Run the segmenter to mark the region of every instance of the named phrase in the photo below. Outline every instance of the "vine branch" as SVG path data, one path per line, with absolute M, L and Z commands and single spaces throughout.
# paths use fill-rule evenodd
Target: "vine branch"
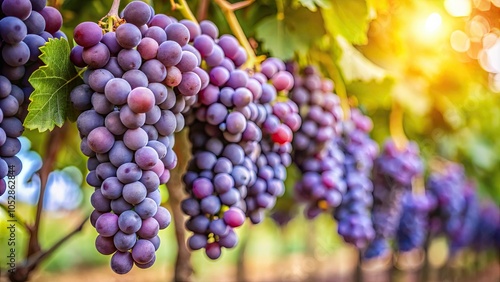
M 172 10 L 179 10 L 183 16 L 184 17 L 189 20 L 194 21 L 192 22 L 198 23 L 197 19 L 196 18 L 189 7 L 186 0 L 179 0 L 180 2 L 181 3 L 176 3 L 175 0 L 170 0 L 171 6 L 172 6 Z
M 174 147 L 174 151 L 178 153 L 178 165 L 172 172 L 171 177 L 167 184 L 167 187 L 169 194 L 168 200 L 170 204 L 172 213 L 176 239 L 178 248 L 175 266 L 174 281 L 184 281 L 182 282 L 192 281 L 193 269 L 190 259 L 192 255 L 186 245 L 186 238 L 184 222 L 185 220 L 180 204 L 185 195 L 184 195 L 182 187 L 182 172 L 186 171 L 188 159 L 189 159 L 189 146 L 185 145 L 190 143 L 187 139 L 187 130 L 183 130 L 176 135 L 176 141 Z
M 257 58 L 255 53 L 244 32 L 234 12 L 239 9 L 246 7 L 254 2 L 253 0 L 242 1 L 234 4 L 230 3 L 226 0 L 215 0 L 215 1 L 222 11 L 233 33 L 240 43 L 244 48 L 248 56 L 248 59 L 246 63 L 246 67 L 254 69 L 257 62 Z
M 201 21 L 206 19 L 207 17 L 208 9 L 210 0 L 201 0 L 199 5 L 198 6 L 197 14 L 197 18 Z
M 406 136 L 404 131 L 403 120 L 403 110 L 400 104 L 396 100 L 393 96 L 392 103 L 392 108 L 390 116 L 390 125 L 389 123 L 390 134 L 398 149 L 401 150 L 407 146 L 408 140 Z
M 53 170 L 56 159 L 58 154 L 61 150 L 62 144 L 64 141 L 68 131 L 68 127 L 65 123 L 61 128 L 56 127 L 50 134 L 49 138 L 46 144 L 46 154 L 44 158 L 42 166 L 40 170 L 40 178 L 41 182 L 39 198 L 38 200 L 35 218 L 35 222 L 32 230 L 30 230 L 30 238 L 28 246 L 28 253 L 27 258 L 41 250 L 39 242 L 39 230 L 44 200 L 46 186 L 48 178 L 49 173 Z
M 314 55 L 321 59 L 327 70 L 327 71 L 334 83 L 335 92 L 339 97 L 341 102 L 341 106 L 343 111 L 343 120 L 347 120 L 350 119 L 350 115 L 351 109 L 348 96 L 347 97 L 347 92 L 343 78 L 338 67 L 334 62 L 331 57 L 320 51 L 312 49 L 311 52 L 312 54 L 314 51 Z M 335 57 L 334 53 L 330 56 Z
M 84 225 L 89 217 L 87 216 L 73 231 L 69 233 L 58 241 L 48 249 L 43 251 L 41 250 L 27 257 L 27 259 L 20 265 L 16 267 L 16 271 L 13 273 L 11 273 L 9 277 L 11 281 L 27 281 L 29 278 L 29 274 L 46 258 L 50 255 L 69 239 L 82 230 Z
M 345 86 L 344 81 L 336 64 L 332 63 L 331 65 L 333 65 L 329 69 L 330 74 L 334 82 L 335 93 L 339 96 L 341 102 L 341 106 L 343 111 L 343 118 L 344 120 L 348 120 L 350 119 L 350 115 L 351 109 L 350 110 L 349 100 L 347 95 L 347 91 Z

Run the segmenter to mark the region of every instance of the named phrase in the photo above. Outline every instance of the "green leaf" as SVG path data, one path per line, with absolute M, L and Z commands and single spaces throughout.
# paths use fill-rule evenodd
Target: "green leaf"
M 263 48 L 271 53 L 272 56 L 278 57 L 284 60 L 292 58 L 296 52 L 300 54 L 304 54 L 308 53 L 310 47 L 320 38 L 326 33 L 323 28 L 324 24 L 319 12 L 312 12 L 305 8 L 299 8 L 297 9 L 289 9 L 285 11 L 285 16 L 283 20 L 279 20 L 275 15 L 267 17 L 258 23 L 255 28 L 256 38 L 262 41 Z
M 329 7 L 321 9 L 322 14 L 325 22 L 325 26 L 328 32 L 333 35 L 340 35 L 346 38 L 350 42 L 357 45 L 366 44 L 368 40 L 367 37 L 367 33 L 370 19 L 368 6 L 365 0 L 330 0 Z
M 305 7 L 311 11 L 316 11 L 318 7 L 328 7 L 328 3 L 326 2 L 329 0 L 298 0 L 299 3 L 304 7 Z
M 377 11 L 387 12 L 388 11 L 390 7 L 390 3 L 389 0 L 367 0 L 367 4 L 370 9 L 374 10 L 375 13 L 377 13 Z
M 390 109 L 392 100 L 391 93 L 395 83 L 395 81 L 392 77 L 388 77 L 380 82 L 370 81 L 372 82 L 366 82 L 356 81 L 345 85 L 348 94 L 357 98 L 360 104 L 364 105 L 368 108 L 373 109 L 381 108 Z
M 35 91 L 30 96 L 31 103 L 28 108 L 28 114 L 23 125 L 29 129 L 37 129 L 41 132 L 48 130 L 52 130 L 55 125 L 61 127 L 67 118 L 74 119 L 73 115 L 75 114 L 71 107 L 69 99 L 69 94 L 74 87 L 82 83 L 80 76 L 79 76 L 69 58 L 70 52 L 70 47 L 67 39 L 49 39 L 49 42 L 40 48 L 42 53 L 40 59 L 46 64 L 41 67 L 32 74 L 29 80 Z
M 336 44 L 339 49 L 340 53 L 337 57 L 338 58 L 337 63 L 343 75 L 344 79 L 347 83 L 355 81 L 369 82 L 372 81 L 381 82 L 387 75 L 386 71 L 373 63 L 354 47 L 342 36 L 337 36 L 336 40 Z

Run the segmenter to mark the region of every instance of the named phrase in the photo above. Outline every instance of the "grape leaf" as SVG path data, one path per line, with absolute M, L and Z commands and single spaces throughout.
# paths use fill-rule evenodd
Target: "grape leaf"
M 347 39 L 351 43 L 358 45 L 366 44 L 368 40 L 367 37 L 367 33 L 370 19 L 368 6 L 365 0 L 330 0 L 330 4 L 328 8 L 322 8 L 321 10 L 325 23 L 325 27 L 330 34 L 335 35 L 341 35 Z
M 314 13 L 303 7 L 296 9 L 286 9 L 284 19 L 280 20 L 274 15 L 267 17 L 258 23 L 255 28 L 256 38 L 262 41 L 263 48 L 271 53 L 272 56 L 278 57 L 284 60 L 292 58 L 295 52 L 302 54 L 306 54 L 309 50 L 310 46 L 314 45 L 315 41 L 322 37 L 325 33 L 323 20 L 318 12 Z
M 374 10 L 375 13 L 377 13 L 377 11 L 386 12 L 389 10 L 391 3 L 390 5 L 390 0 L 367 0 L 367 2 L 369 9 Z
M 345 39 L 341 36 L 336 36 L 336 43 L 340 51 L 337 62 L 338 65 L 346 82 L 359 81 L 367 82 L 374 81 L 381 82 L 387 75 L 386 71 L 373 63 L 368 59 Z
M 31 102 L 28 108 L 28 114 L 24 122 L 24 126 L 29 129 L 37 129 L 41 132 L 48 130 L 52 130 L 55 126 L 61 127 L 67 118 L 74 120 L 75 113 L 72 109 L 69 99 L 69 94 L 74 87 L 82 83 L 80 76 L 69 59 L 70 51 L 70 47 L 67 39 L 49 39 L 49 42 L 40 48 L 41 52 L 40 59 L 46 64 L 41 67 L 32 74 L 29 80 L 34 89 L 30 97 Z
M 318 7 L 327 7 L 328 5 L 327 0 L 298 0 L 299 3 L 303 6 L 307 8 L 311 11 L 316 11 Z

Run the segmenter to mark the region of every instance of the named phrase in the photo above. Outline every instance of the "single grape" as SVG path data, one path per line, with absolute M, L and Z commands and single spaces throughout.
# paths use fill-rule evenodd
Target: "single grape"
M 129 272 L 132 268 L 134 264 L 134 261 L 130 252 L 126 251 L 125 252 L 119 251 L 117 251 L 112 257 L 110 263 L 111 268 L 115 273 L 120 274 L 125 274 Z
M 142 36 L 141 32 L 138 27 L 130 23 L 126 23 L 121 25 L 115 31 L 116 35 L 116 39 L 119 45 L 126 49 L 131 49 L 137 46 L 140 42 L 142 38 Z
M 83 47 L 91 47 L 99 43 L 103 37 L 103 32 L 99 25 L 93 22 L 83 22 L 79 24 L 74 28 L 74 39 L 77 44 Z
M 46 25 L 45 30 L 45 31 L 52 34 L 56 32 L 61 29 L 63 21 L 61 13 L 55 8 L 53 7 L 47 6 L 42 9 L 43 10 L 37 11 L 44 17 Z
M 123 9 L 123 18 L 129 23 L 133 24 L 137 26 L 141 26 L 147 24 L 150 19 L 152 16 L 151 10 L 149 5 L 143 2 L 139 1 L 134 1 L 130 3 Z
M 119 230 L 118 223 L 118 217 L 116 214 L 112 213 L 103 213 L 97 220 L 95 226 L 96 230 L 101 236 L 106 237 L 110 237 L 114 235 Z

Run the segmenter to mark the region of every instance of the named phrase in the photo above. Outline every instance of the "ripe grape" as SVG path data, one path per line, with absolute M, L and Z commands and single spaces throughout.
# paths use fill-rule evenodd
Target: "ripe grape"
M 74 28 L 74 39 L 77 44 L 85 48 L 93 46 L 97 44 L 101 41 L 103 37 L 103 33 L 101 28 L 96 23 L 92 22 L 83 22 L 79 24 Z

